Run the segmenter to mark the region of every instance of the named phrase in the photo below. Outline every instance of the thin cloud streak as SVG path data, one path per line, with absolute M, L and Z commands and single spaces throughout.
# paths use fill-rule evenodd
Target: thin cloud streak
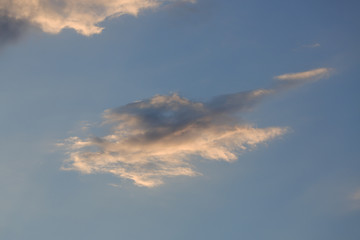
M 313 43 L 315 44 L 304 45 L 301 47 L 308 48 L 316 48 L 322 46 L 318 43 Z
M 295 84 L 291 80 L 289 84 L 285 81 L 271 88 L 218 96 L 207 102 L 194 102 L 175 94 L 168 96 L 157 95 L 149 99 L 134 102 L 118 108 L 106 110 L 103 116 L 104 120 L 101 126 L 109 132 L 102 137 L 94 136 L 85 138 L 73 137 L 67 139 L 59 145 L 67 149 L 68 158 L 64 163 L 63 170 L 74 170 L 84 174 L 103 173 L 109 173 L 123 179 L 132 180 L 137 186 L 153 187 L 163 184 L 165 178 L 179 176 L 196 176 L 201 174 L 194 168 L 194 162 L 199 158 L 203 159 L 232 162 L 238 159 L 239 154 L 247 150 L 252 150 L 259 145 L 287 133 L 287 127 L 272 127 L 258 128 L 240 119 L 239 115 L 252 109 L 268 96 L 276 94 Z M 303 83 L 307 81 L 298 80 Z
M 24 21 L 28 23 L 39 27 L 45 32 L 55 34 L 66 28 L 70 28 L 83 35 L 88 36 L 101 33 L 103 29 L 99 24 L 109 18 L 115 18 L 127 14 L 137 16 L 140 11 L 147 9 L 154 9 L 162 4 L 177 1 L 185 1 L 183 0 L 169 0 L 165 1 L 157 0 L 75 0 L 30 0 L 0 0 L 0 12 L 6 13 L 5 17 L 19 21 Z M 187 2 L 195 2 L 190 0 L 184 0 Z
M 280 80 L 307 80 L 305 79 L 311 80 L 315 80 L 330 76 L 331 72 L 334 70 L 330 68 L 318 68 L 316 69 L 315 69 L 303 72 L 293 73 L 287 73 L 282 75 L 276 76 L 273 78 Z

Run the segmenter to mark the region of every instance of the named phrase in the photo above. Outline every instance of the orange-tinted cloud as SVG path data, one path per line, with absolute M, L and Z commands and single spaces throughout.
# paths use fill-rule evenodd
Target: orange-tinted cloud
M 162 184 L 166 177 L 183 176 L 195 176 L 201 174 L 194 169 L 194 161 L 200 158 L 202 159 L 232 162 L 236 160 L 241 152 L 253 149 L 259 144 L 269 141 L 286 133 L 287 127 L 271 127 L 259 128 L 240 120 L 238 115 L 251 109 L 266 97 L 280 92 L 290 87 L 299 85 L 299 81 L 282 81 L 272 88 L 224 95 L 216 97 L 207 102 L 194 102 L 175 94 L 167 96 L 158 95 L 148 99 L 134 102 L 118 108 L 106 110 L 103 116 L 104 120 L 101 126 L 109 133 L 102 136 L 94 136 L 86 138 L 72 137 L 65 140 L 61 145 L 66 147 L 68 156 L 63 168 L 65 170 L 74 170 L 85 174 L 100 173 L 110 173 L 120 178 L 132 180 L 137 186 L 154 187 Z
M 156 96 L 150 99 L 129 104 L 119 108 L 105 111 L 104 116 L 104 124 L 111 126 L 111 133 L 102 137 L 93 137 L 85 139 L 74 137 L 67 139 L 65 143 L 69 152 L 69 157 L 63 169 L 76 170 L 86 174 L 95 173 L 110 173 L 119 177 L 133 180 L 135 184 L 148 187 L 153 187 L 163 183 L 163 177 L 180 176 L 194 176 L 200 174 L 194 170 L 192 163 L 196 157 L 212 160 L 232 161 L 236 160 L 239 153 L 247 149 L 252 149 L 259 144 L 286 133 L 286 128 L 277 127 L 257 128 L 245 123 L 239 123 L 233 114 L 249 109 L 261 98 L 268 93 L 264 90 L 220 96 L 207 103 L 196 102 L 190 101 L 175 94 L 168 96 Z
M 136 16 L 141 10 L 154 8 L 166 2 L 183 1 L 193 2 L 195 1 L 183 0 L 170 0 L 166 1 L 156 0 L 0 0 L 0 14 L 4 15 L 9 19 L 25 21 L 29 23 L 40 27 L 44 32 L 51 33 L 57 33 L 66 28 L 74 29 L 77 32 L 87 36 L 100 33 L 103 28 L 98 25 L 100 23 L 109 18 L 113 18 L 128 14 Z
M 275 79 L 282 80 L 303 80 L 307 79 L 311 80 L 315 80 L 329 76 L 333 70 L 334 69 L 328 68 L 318 68 L 316 69 L 315 69 L 307 71 L 294 73 L 288 73 L 280 75 L 275 77 Z

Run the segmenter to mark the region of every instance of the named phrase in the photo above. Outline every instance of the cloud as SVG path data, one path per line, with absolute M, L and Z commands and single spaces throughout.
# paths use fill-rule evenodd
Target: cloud
M 356 201 L 360 201 L 360 190 L 358 190 L 353 194 L 352 194 L 351 198 Z
M 5 45 L 7 44 L 16 42 L 28 28 L 28 25 L 26 21 L 21 20 L 8 17 L 6 14 L 0 11 L 0 48 Z
M 18 21 L 23 21 L 40 27 L 45 32 L 55 34 L 66 28 L 73 29 L 80 34 L 88 36 L 100 33 L 104 29 L 98 25 L 108 18 L 113 18 L 128 14 L 136 16 L 141 10 L 148 9 L 153 9 L 166 2 L 183 1 L 183 0 L 102 0 L 30 0 L 0 0 L 0 12 L 6 13 L 5 17 L 11 19 Z M 195 2 L 192 0 L 184 0 L 187 2 Z
M 360 189 L 356 189 L 355 191 L 350 194 L 348 199 L 350 200 L 350 204 L 351 210 L 356 210 L 356 211 L 360 210 Z
M 93 136 L 82 138 L 76 136 L 68 138 L 59 145 L 67 149 L 68 158 L 64 163 L 63 170 L 75 170 L 84 174 L 103 173 L 109 173 L 123 179 L 132 180 L 137 186 L 154 187 L 163 183 L 165 178 L 177 176 L 195 176 L 201 174 L 195 170 L 194 164 L 197 159 L 204 159 L 231 162 L 237 160 L 242 151 L 254 149 L 257 145 L 268 141 L 287 133 L 287 127 L 271 127 L 259 128 L 240 119 L 241 115 L 251 109 L 268 96 L 284 90 L 283 85 L 279 84 L 272 88 L 250 91 L 218 96 L 207 102 L 195 102 L 175 94 L 167 96 L 157 95 L 152 98 L 135 102 L 113 109 L 106 110 L 103 115 L 102 130 L 108 132 L 102 136 Z M 283 83 L 288 86 L 287 82 Z
M 104 114 L 104 124 L 111 127 L 111 133 L 102 137 L 91 137 L 84 140 L 77 137 L 73 137 L 66 140 L 66 145 L 69 150 L 69 158 L 64 169 L 79 171 L 86 174 L 101 172 L 102 173 L 110 173 L 122 178 L 133 180 L 137 185 L 151 187 L 157 186 L 163 182 L 163 177 L 178 176 L 194 176 L 200 174 L 194 170 L 191 163 L 196 156 L 211 160 L 221 160 L 230 162 L 236 160 L 238 152 L 254 147 L 258 144 L 274 138 L 285 133 L 287 128 L 274 127 L 264 128 L 256 128 L 248 124 L 238 122 L 234 114 L 248 109 L 267 92 L 261 90 L 220 96 L 207 103 L 195 102 L 183 98 L 176 94 L 165 96 L 159 95 L 149 99 L 136 102 L 114 109 L 106 110 Z
M 316 48 L 322 46 L 318 43 L 313 43 L 315 44 L 302 45 L 302 47 L 307 48 Z
M 274 77 L 275 79 L 282 80 L 317 80 L 329 76 L 333 70 L 334 69 L 328 68 L 318 68 L 316 69 L 315 69 L 303 72 L 293 73 L 288 73 Z

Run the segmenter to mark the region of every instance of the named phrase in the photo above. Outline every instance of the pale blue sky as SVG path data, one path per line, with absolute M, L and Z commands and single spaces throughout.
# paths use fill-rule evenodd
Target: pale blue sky
M 360 110 L 359 106 L 360 18 L 358 11 L 360 4 L 356 1 L 294 1 L 272 1 L 256 0 L 233 1 L 199 0 L 195 3 L 175 3 L 140 12 L 137 17 L 127 15 L 104 21 L 100 25 L 105 27 L 102 33 L 84 37 L 69 28 L 55 35 L 32 26 L 14 42 L 6 42 L 0 46 L 0 108 L 1 114 L 0 141 L 0 240 L 117 239 L 264 239 L 289 240 L 318 239 L 335 240 L 339 239 L 356 240 L 360 238 L 360 163 L 359 134 Z M 193 177 L 183 176 L 166 178 L 163 184 L 152 188 L 135 186 L 131 180 L 100 173 L 86 175 L 75 171 L 62 171 L 63 162 L 67 157 L 63 149 L 59 149 L 54 145 L 72 136 L 87 137 L 80 129 L 82 122 L 99 123 L 104 110 L 118 107 L 159 94 L 168 95 L 175 92 L 183 97 L 196 102 L 207 102 L 215 96 L 264 88 L 272 88 L 277 81 L 273 78 L 282 74 L 308 71 L 316 68 L 332 68 L 331 74 L 327 77 L 275 94 L 264 100 L 251 111 L 241 113 L 239 117 L 259 128 L 274 127 L 289 127 L 286 134 L 257 145 L 255 149 L 244 152 L 233 162 L 207 160 L 195 155 L 191 164 L 203 175 Z M 102 127 L 89 129 L 89 133 L 100 137 L 108 134 Z

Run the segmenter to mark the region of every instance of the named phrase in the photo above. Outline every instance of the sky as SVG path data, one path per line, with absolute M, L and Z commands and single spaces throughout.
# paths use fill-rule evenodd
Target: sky
M 287 240 L 320 239 L 333 240 L 341 239 L 356 240 L 360 238 L 360 151 L 358 138 L 360 133 L 359 83 L 360 67 L 360 28 L 359 3 L 353 0 L 273 1 L 255 0 L 227 1 L 205 0 L 0 0 L 0 239 L 12 240 L 143 239 L 266 239 Z

